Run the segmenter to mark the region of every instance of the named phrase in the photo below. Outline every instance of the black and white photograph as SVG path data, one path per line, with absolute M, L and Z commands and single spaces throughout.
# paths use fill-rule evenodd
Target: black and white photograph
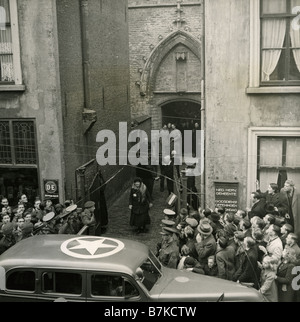
M 0 0 L 0 302 L 101 302 L 100 317 L 139 319 L 151 317 L 200 317 L 200 302 L 300 302 L 300 0 Z

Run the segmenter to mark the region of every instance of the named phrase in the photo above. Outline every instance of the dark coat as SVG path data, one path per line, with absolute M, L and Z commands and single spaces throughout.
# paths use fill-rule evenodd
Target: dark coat
M 233 240 L 226 248 L 217 250 L 216 255 L 216 261 L 218 268 L 218 277 L 224 279 L 228 280 L 232 280 L 235 272 L 235 260 L 236 246 Z
M 266 200 L 263 198 L 262 197 L 259 201 L 254 204 L 253 205 L 250 212 L 248 214 L 249 220 L 255 216 L 262 218 L 266 215 L 265 204 L 266 206 Z
M 133 226 L 139 227 L 143 227 L 148 224 L 150 224 L 149 208 L 149 204 L 150 204 L 152 200 L 149 192 L 145 185 L 141 185 L 143 186 L 143 190 L 137 190 L 133 188 L 131 188 L 129 199 L 129 204 L 133 206 L 132 207 L 130 219 L 130 225 Z
M 250 249 L 245 251 L 245 256 L 242 256 L 242 261 L 240 266 L 233 276 L 233 281 L 238 281 L 242 283 L 253 283 L 255 288 L 257 289 L 258 287 L 259 277 L 258 273 L 259 273 L 257 262 L 258 258 L 257 250 L 253 248 Z
M 202 267 L 207 263 L 207 260 L 209 256 L 215 255 L 215 254 L 217 247 L 216 241 L 213 235 L 210 235 L 199 243 L 196 243 L 195 245 L 198 256 L 198 260 Z
M 288 211 L 290 216 L 292 219 L 291 223 L 294 227 L 294 231 L 300 238 L 300 193 L 295 187 L 294 190 L 291 207 L 292 213 L 288 210 L 290 210 L 288 196 L 287 198 L 287 193 L 282 189 L 281 188 L 280 195 L 280 201 Z
M 266 203 L 267 204 L 271 204 L 276 207 L 278 207 L 280 204 L 280 194 L 281 193 L 277 192 L 273 194 L 269 194 L 268 192 L 264 192 L 266 193 L 261 193 L 262 197 L 265 199 Z M 260 192 L 259 190 L 258 192 Z
M 278 290 L 278 301 L 281 302 L 293 302 L 294 300 L 295 293 L 292 287 L 292 280 L 296 276 L 292 275 L 292 269 L 294 268 L 294 264 L 290 263 L 283 263 L 283 262 L 278 266 L 277 273 L 277 277 L 276 282 Z M 283 285 L 286 285 L 286 291 L 284 290 L 283 289 Z

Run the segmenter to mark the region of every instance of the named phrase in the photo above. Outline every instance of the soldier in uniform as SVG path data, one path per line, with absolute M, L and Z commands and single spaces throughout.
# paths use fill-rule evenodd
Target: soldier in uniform
M 158 257 L 161 263 L 165 266 L 171 268 L 177 268 L 177 266 L 179 259 L 179 248 L 176 241 L 173 239 L 174 229 L 176 228 L 168 227 L 163 227 L 162 232 L 160 233 L 162 236 L 162 240 L 161 249 L 159 250 Z
M 75 234 L 77 233 L 75 225 L 74 226 L 75 213 L 77 209 L 77 205 L 74 204 L 66 208 L 64 212 L 59 215 L 59 222 L 57 225 L 58 234 Z
M 55 213 L 53 212 L 49 212 L 43 217 L 43 221 L 36 224 L 35 223 L 34 230 L 34 235 L 35 235 L 56 234 L 57 232 L 55 228 L 55 220 L 56 222 Z

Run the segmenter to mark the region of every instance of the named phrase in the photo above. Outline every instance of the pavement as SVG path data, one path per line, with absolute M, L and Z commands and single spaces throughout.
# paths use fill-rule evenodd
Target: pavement
M 156 245 L 161 239 L 160 230 L 161 232 L 161 221 L 164 217 L 163 211 L 167 206 L 168 191 L 167 191 L 166 187 L 164 192 L 160 192 L 160 180 L 154 182 L 153 195 L 153 206 L 150 210 L 151 225 L 147 226 L 149 232 L 137 234 L 134 230 L 136 228 L 129 225 L 130 218 L 129 201 L 130 188 L 122 195 L 115 202 L 108 210 L 108 224 L 106 232 L 102 233 L 102 236 L 114 238 L 125 238 L 141 242 L 145 244 L 155 253 L 156 251 Z

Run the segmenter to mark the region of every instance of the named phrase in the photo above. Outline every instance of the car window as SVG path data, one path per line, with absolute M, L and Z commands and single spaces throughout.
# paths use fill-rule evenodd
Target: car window
M 44 272 L 42 275 L 42 292 L 47 293 L 60 293 L 78 295 L 82 294 L 82 278 L 81 274 L 77 273 L 59 272 L 54 272 Z
M 149 291 L 151 290 L 161 276 L 162 274 L 161 272 L 154 263 L 153 264 L 152 258 L 148 257 L 137 270 L 136 272 L 137 276 L 147 289 Z M 155 263 L 160 266 L 159 262 Z
M 91 277 L 91 294 L 94 296 L 117 297 L 132 297 L 139 296 L 139 292 L 134 285 L 133 285 L 126 279 L 121 276 L 100 274 L 93 274 Z
M 22 291 L 34 292 L 35 290 L 35 272 L 33 271 L 17 271 L 13 272 L 7 276 L 6 285 L 7 290 Z

